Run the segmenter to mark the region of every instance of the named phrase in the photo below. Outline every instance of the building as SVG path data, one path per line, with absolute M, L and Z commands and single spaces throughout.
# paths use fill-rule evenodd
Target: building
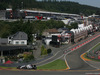
M 68 25 L 72 25 L 70 24 L 76 22 L 75 20 L 71 19 L 64 19 L 66 20 L 61 20 L 64 24 Z
M 59 20 L 64 19 L 66 17 L 76 17 L 74 18 L 79 17 L 81 16 L 77 14 L 61 13 L 55 12 L 43 11 L 29 10 L 19 10 L 13 11 L 12 8 L 8 8 L 7 10 L 6 8 L 6 12 L 5 15 L 6 19 L 21 19 L 19 18 L 26 19 L 32 19 L 37 20 L 35 19 L 39 20 L 44 19 L 48 20 L 52 18 L 52 19 Z
M 48 36 L 52 34 L 58 34 L 59 33 L 57 29 L 53 28 L 54 29 L 48 29 L 44 30 L 43 34 L 41 35 L 45 36 Z
M 67 42 L 65 41 L 69 38 L 70 34 L 68 33 L 69 29 L 67 28 L 59 28 L 58 30 L 56 29 L 48 29 L 43 32 L 43 34 L 45 37 L 43 40 L 46 45 L 50 45 L 50 43 L 53 39 L 57 41 L 55 42 L 60 42 L 58 43 L 63 42 Z M 54 36 L 56 37 L 53 37 Z
M 7 56 L 9 56 L 12 55 L 10 56 L 14 55 L 18 55 L 20 53 L 24 53 L 22 52 L 28 51 L 32 49 L 32 47 L 28 46 L 27 43 L 28 37 L 26 33 L 24 32 L 18 31 L 20 32 L 14 33 L 16 34 L 11 35 L 7 38 L 0 38 L 0 52 L 1 52 L 0 56 L 2 57 L 6 55 Z
M 69 31 L 69 29 L 65 27 L 63 28 L 59 28 L 58 31 L 59 32 L 61 33 L 65 31 Z
M 0 45 L 4 45 L 8 44 L 8 39 L 6 38 L 0 38 Z
M 25 32 L 18 32 L 14 34 L 9 36 L 8 39 L 8 44 L 17 45 L 27 45 L 28 36 L 27 35 Z

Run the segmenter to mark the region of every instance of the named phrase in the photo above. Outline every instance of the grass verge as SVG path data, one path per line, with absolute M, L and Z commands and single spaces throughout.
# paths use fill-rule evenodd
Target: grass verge
M 95 49 L 100 46 L 100 43 L 98 43 L 98 44 L 94 46 L 91 50 L 83 55 L 83 57 L 92 61 L 96 61 L 100 62 L 100 60 L 98 59 L 96 59 L 88 57 L 87 53 L 88 54 L 93 54 L 99 49 Z
M 100 47 L 100 43 L 97 44 L 97 45 L 93 47 L 90 51 L 91 53 L 93 50 L 97 51 L 95 50 L 99 45 Z
M 57 70 L 66 69 L 67 67 L 64 61 L 59 59 L 57 60 L 56 60 L 52 62 L 42 66 L 37 67 L 37 69 L 52 70 Z
M 16 69 L 16 67 L 6 67 L 0 66 L 0 68 L 5 69 Z
M 83 53 L 81 56 L 82 59 L 86 61 L 92 61 L 86 57 L 86 53 Z
M 89 53 L 85 53 L 83 57 L 92 61 L 95 61 L 100 62 L 100 60 L 96 59 L 90 58 L 86 55 Z

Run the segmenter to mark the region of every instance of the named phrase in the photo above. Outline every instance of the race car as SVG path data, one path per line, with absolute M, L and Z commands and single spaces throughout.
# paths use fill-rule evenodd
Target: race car
M 18 66 L 17 69 L 32 69 L 36 70 L 37 69 L 36 65 L 29 64 L 27 65 Z

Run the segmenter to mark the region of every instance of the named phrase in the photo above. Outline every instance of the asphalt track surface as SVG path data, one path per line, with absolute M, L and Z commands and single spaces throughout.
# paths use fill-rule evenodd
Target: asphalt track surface
M 49 58 L 44 60 L 44 61 L 37 63 L 35 64 L 38 66 L 46 64 L 55 60 L 63 57 L 64 55 L 64 53 L 72 52 L 70 51 L 79 45 L 82 44 L 87 41 L 93 38 L 98 35 L 100 35 L 100 33 L 96 33 L 95 35 L 83 40 L 82 41 L 78 43 L 73 45 L 74 46 L 67 47 L 62 50 L 58 51 L 57 54 L 56 54 L 53 56 Z M 86 45 L 88 44 L 84 45 L 87 47 L 84 48 L 87 48 L 87 49 L 86 49 L 80 52 L 84 53 L 85 51 L 85 50 L 89 50 L 88 49 L 88 48 Z M 92 40 L 90 43 L 94 41 L 96 40 Z M 80 58 L 79 54 L 78 55 Z M 83 48 L 83 47 L 82 46 L 82 48 Z M 69 59 L 70 59 L 70 58 L 69 57 Z M 79 61 L 80 61 L 80 60 L 79 59 Z M 75 62 L 75 61 L 74 60 L 74 62 Z
M 86 70 L 88 71 L 0 71 L 0 75 L 100 75 L 100 71 L 90 71 Z
M 70 70 L 95 70 L 96 68 L 88 64 L 81 59 L 80 56 L 82 54 L 91 48 L 95 45 L 100 42 L 100 37 L 97 38 L 90 42 L 84 45 L 76 50 L 75 50 L 67 55 L 66 54 L 66 59 L 68 64 L 70 68 Z
M 74 46 L 67 47 L 62 50 L 58 51 L 57 54 L 56 54 L 53 56 L 41 62 L 35 64 L 39 65 L 38 66 L 46 64 L 60 58 L 64 56 L 64 53 L 68 53 L 69 52 L 76 47 L 81 44 L 93 38 L 98 35 L 100 35 L 100 33 L 96 33 L 95 35 L 83 40 L 82 41 L 78 43 L 73 45 Z M 90 43 L 94 41 L 93 39 Z M 81 52 L 84 53 L 84 51 Z M 86 50 L 88 50 L 87 48 Z M 85 48 L 86 48 L 86 47 L 85 46 Z

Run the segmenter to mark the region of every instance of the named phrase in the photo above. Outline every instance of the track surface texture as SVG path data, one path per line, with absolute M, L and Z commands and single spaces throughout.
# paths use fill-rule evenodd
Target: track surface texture
M 92 70 L 97 69 L 88 64 L 80 58 L 80 55 L 87 51 L 88 50 L 100 41 L 100 37 L 99 37 L 94 40 L 88 43 L 81 47 L 76 50 L 75 50 L 67 55 L 66 54 L 66 59 L 69 66 L 71 70 Z

